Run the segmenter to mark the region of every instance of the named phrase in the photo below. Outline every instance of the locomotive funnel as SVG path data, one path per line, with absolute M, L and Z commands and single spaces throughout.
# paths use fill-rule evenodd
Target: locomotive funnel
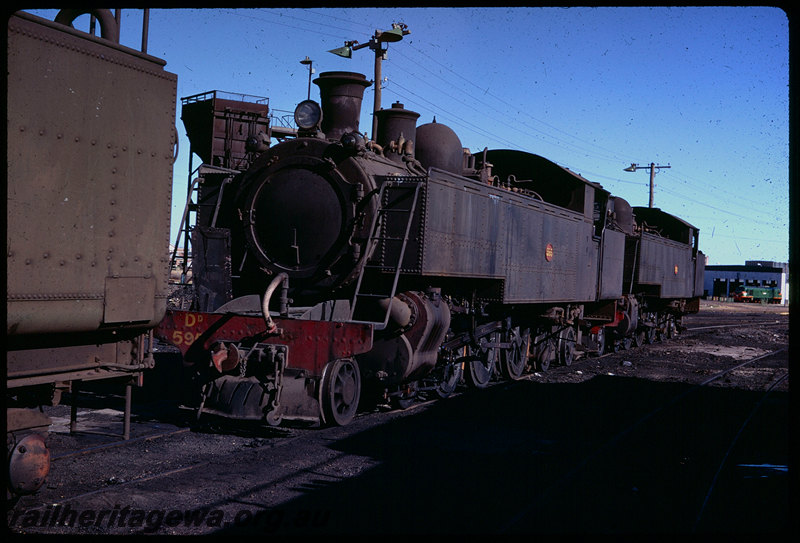
M 324 72 L 313 82 L 320 87 L 321 104 L 323 115 L 321 130 L 328 139 L 339 140 L 344 133 L 358 131 L 364 89 L 372 84 L 361 74 L 350 72 Z

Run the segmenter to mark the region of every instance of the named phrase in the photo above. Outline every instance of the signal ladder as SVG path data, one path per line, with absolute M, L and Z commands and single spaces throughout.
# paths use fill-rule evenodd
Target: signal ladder
M 376 263 L 374 258 L 367 261 L 358 277 L 351 306 L 351 322 L 373 324 L 375 329 L 382 330 L 387 326 L 391 308 L 391 301 L 395 294 L 414 216 L 419 198 L 422 183 L 405 181 L 385 181 L 380 188 L 377 211 L 373 218 L 366 246 L 368 248 L 379 242 L 383 244 L 383 263 Z M 377 301 L 383 299 L 390 300 L 382 317 L 377 309 Z M 398 221 L 404 235 L 390 235 L 389 226 L 395 227 Z M 393 221 L 388 220 L 391 215 Z

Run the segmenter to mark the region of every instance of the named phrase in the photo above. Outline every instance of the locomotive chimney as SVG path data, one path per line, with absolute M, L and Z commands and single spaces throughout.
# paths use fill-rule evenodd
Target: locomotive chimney
M 350 72 L 324 72 L 313 82 L 320 87 L 321 106 L 323 115 L 321 129 L 328 139 L 339 140 L 344 133 L 358 131 L 364 89 L 372 84 L 361 74 Z
M 377 142 L 384 150 L 385 155 L 396 162 L 402 162 L 402 157 L 407 154 L 413 157 L 416 138 L 416 120 L 421 114 L 405 109 L 402 103 L 396 102 L 388 110 L 382 109 L 374 113 L 378 116 Z

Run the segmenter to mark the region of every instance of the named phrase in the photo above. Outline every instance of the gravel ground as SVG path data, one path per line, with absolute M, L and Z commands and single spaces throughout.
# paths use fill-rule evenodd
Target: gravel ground
M 55 460 L 46 484 L 36 495 L 24 497 L 7 514 L 9 530 L 15 534 L 194 534 L 463 533 L 670 533 L 691 531 L 710 477 L 746 412 L 737 413 L 788 370 L 788 352 L 766 357 L 754 365 L 730 371 L 692 405 L 690 419 L 652 419 L 653 431 L 628 433 L 629 424 L 648 414 L 661 401 L 747 359 L 789 346 L 788 310 L 784 307 L 703 302 L 700 313 L 684 319 L 689 329 L 675 339 L 599 357 L 578 358 L 570 367 L 554 367 L 515 383 L 499 383 L 484 391 L 460 393 L 445 401 L 427 402 L 399 412 L 384 407 L 357 417 L 351 425 L 343 428 L 190 425 L 192 414 L 175 407 L 176 389 L 172 367 L 164 370 L 160 380 L 134 393 L 132 442 L 122 446 L 69 456 L 71 451 L 100 446 L 118 439 L 86 430 L 120 430 L 120 397 L 99 392 L 81 397 L 81 434 L 68 434 L 69 405 L 48 409 L 55 422 L 49 441 Z M 780 533 L 786 529 L 788 505 L 785 473 L 730 478 L 722 471 L 699 532 Z M 789 465 L 781 402 L 765 405 L 770 422 L 749 425 L 760 432 L 741 436 L 741 460 L 732 449 L 730 465 Z M 105 512 L 105 519 L 65 526 L 45 519 L 68 505 L 75 511 Z M 198 525 L 171 524 L 162 513 L 203 509 L 220 514 L 220 524 L 210 517 Z M 125 507 L 155 516 L 117 522 Z M 788 394 L 787 378 L 774 391 Z M 772 323 L 745 329 L 741 323 Z M 259 524 L 231 522 L 259 518 Z M 713 327 L 735 322 L 739 327 Z
M 789 348 L 789 310 L 786 306 L 707 301 L 702 300 L 700 313 L 684 317 L 684 324 L 688 328 L 676 338 L 603 356 L 579 359 L 569 367 L 552 367 L 547 373 L 536 373 L 530 378 L 538 382 L 553 383 L 586 381 L 597 375 L 615 375 L 665 381 L 695 383 L 746 360 L 777 350 Z M 736 387 L 748 390 L 763 390 L 776 368 L 788 368 L 787 363 L 770 359 L 753 367 L 733 371 L 712 386 Z M 789 383 L 787 378 L 775 388 L 781 391 L 788 391 Z M 770 323 L 748 328 L 748 323 Z M 736 323 L 737 327 L 721 327 L 727 323 Z

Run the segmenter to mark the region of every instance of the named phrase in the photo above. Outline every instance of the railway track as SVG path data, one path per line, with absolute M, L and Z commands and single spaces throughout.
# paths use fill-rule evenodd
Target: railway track
M 64 459 L 87 454 L 97 453 L 112 448 L 130 446 L 138 443 L 176 435 L 192 431 L 191 427 L 181 427 L 162 432 L 157 432 L 144 435 L 128 440 L 116 439 L 110 442 L 83 448 L 63 451 L 55 454 L 51 457 L 54 462 Z M 773 352 L 753 358 L 722 371 L 699 384 L 703 386 L 719 379 L 733 371 L 747 366 L 780 351 Z M 686 332 L 695 332 L 705 330 L 740 326 L 741 325 L 718 325 L 690 328 Z M 420 409 L 437 400 L 423 400 L 412 405 L 411 409 Z M 778 320 L 756 323 L 751 323 L 751 326 L 761 326 L 779 324 Z M 591 357 L 591 360 L 598 360 L 619 354 L 614 352 L 610 352 L 600 356 Z M 537 374 L 529 374 L 522 378 L 528 380 L 535 379 Z M 455 392 L 456 397 L 461 392 Z M 781 373 L 777 369 L 775 373 Z M 359 416 L 365 416 L 362 412 Z M 104 435 L 111 435 L 109 432 Z
M 530 374 L 519 382 L 500 382 L 481 392 L 458 392 L 447 400 L 420 402 L 406 410 L 361 414 L 346 428 L 246 428 L 194 431 L 185 424 L 154 423 L 152 412 L 133 419 L 133 440 L 122 441 L 85 435 L 89 446 L 79 437 L 56 436 L 65 446 L 54 448 L 52 478 L 38 495 L 25 497 L 9 515 L 9 529 L 22 533 L 174 533 L 179 534 L 264 532 L 264 523 L 253 525 L 254 518 L 294 519 L 300 524 L 269 524 L 266 531 L 279 533 L 408 532 L 398 519 L 413 518 L 415 530 L 427 533 L 480 532 L 662 531 L 703 533 L 749 521 L 761 531 L 769 523 L 781 529 L 786 460 L 765 428 L 780 429 L 786 411 L 788 354 L 780 347 L 738 362 L 724 357 L 698 371 L 689 358 L 675 359 L 680 347 L 727 337 L 724 329 L 744 326 L 710 318 L 673 339 L 636 349 L 576 360 L 570 367 L 555 366 L 543 374 Z M 195 526 L 41 526 L 24 515 L 44 517 L 58 506 L 97 512 L 115 505 L 152 511 L 213 509 L 226 517 L 224 524 Z M 726 516 L 745 485 L 751 503 L 759 497 L 758 483 L 778 485 L 748 513 Z M 749 321 L 746 325 L 767 330 L 785 320 L 768 318 Z M 442 525 L 442 504 L 455 501 L 457 512 L 448 507 L 453 519 Z M 325 513 L 325 522 L 302 524 L 307 512 Z M 654 512 L 670 499 L 674 501 L 663 518 Z M 619 364 L 629 357 L 635 365 L 627 375 Z M 753 391 L 736 388 L 743 381 L 756 382 Z M 380 515 L 388 508 L 396 512 L 390 520 Z M 497 506 L 486 502 L 485 495 L 496 496 Z M 419 458 L 409 473 L 408 458 Z M 741 472 L 759 472 L 744 481 Z M 664 374 L 647 373 L 651 368 L 663 368 Z M 356 519 L 349 510 L 364 512 Z M 483 514 L 473 508 L 482 502 Z M 756 510 L 764 518 L 752 520 Z
M 788 370 L 780 374 L 778 378 L 773 381 L 746 417 L 735 436 L 731 440 L 730 444 L 720 462 L 718 470 L 715 473 L 697 516 L 693 531 L 697 531 L 702 524 L 703 516 L 716 487 L 718 481 L 727 465 L 733 451 L 748 426 L 754 418 L 759 410 L 778 385 L 789 377 Z M 777 467 L 784 467 L 788 472 L 788 465 L 784 466 L 774 466 Z
M 133 445 L 145 441 L 150 441 L 161 438 L 168 437 L 187 432 L 192 430 L 189 428 L 179 428 L 164 432 L 142 436 L 126 440 L 116 440 L 111 442 L 75 450 L 62 452 L 51 456 L 52 461 L 56 461 L 83 455 L 99 452 L 113 448 Z
M 191 431 L 193 429 L 187 426 L 175 428 L 161 432 L 158 425 L 152 427 L 140 423 L 140 435 L 131 439 L 113 438 L 114 432 L 109 429 L 105 431 L 84 430 L 78 430 L 77 435 L 101 435 L 113 437 L 111 441 L 86 447 L 72 448 L 65 449 L 52 455 L 51 460 L 55 462 L 65 459 L 88 454 L 98 453 L 112 448 L 130 446 L 143 442 L 171 436 Z M 732 327 L 739 326 L 724 324 L 720 325 L 697 327 L 692 327 L 686 331 L 693 332 L 710 329 Z M 410 409 L 418 409 L 423 408 L 433 400 L 423 400 L 412 405 Z M 618 353 L 610 352 L 600 356 L 593 356 L 590 360 L 598 360 L 613 356 Z M 753 326 L 758 326 L 777 323 L 779 321 L 770 321 L 759 323 L 753 323 Z M 537 374 L 531 373 L 522 378 L 528 380 L 535 379 Z M 81 415 L 91 416 L 92 410 L 81 412 Z M 366 413 L 361 413 L 357 416 L 364 416 Z M 66 425 L 66 422 L 62 421 L 61 425 Z M 453 394 L 460 395 L 460 391 Z M 556 367 L 553 371 L 559 371 Z
M 269 437 L 194 433 L 183 427 L 121 443 L 111 443 L 55 455 L 57 469 L 79 469 L 88 455 L 97 455 L 91 464 L 108 463 L 119 468 L 113 477 L 97 478 L 90 485 L 59 481 L 37 500 L 27 499 L 21 515 L 45 514 L 70 505 L 75 509 L 95 511 L 100 507 L 141 507 L 153 512 L 175 507 L 195 511 L 201 503 L 229 519 L 223 526 L 159 526 L 159 533 L 251 533 L 265 528 L 251 523 L 260 513 L 296 519 L 299 511 L 328 511 L 324 528 L 335 533 L 352 531 L 347 514 L 329 501 L 338 488 L 350 498 L 349 488 L 365 486 L 351 506 L 364 510 L 363 527 L 367 532 L 377 528 L 367 517 L 378 515 L 380 500 L 372 502 L 365 497 L 377 488 L 379 478 L 390 488 L 405 476 L 402 471 L 388 470 L 411 448 L 429 440 L 435 444 L 422 449 L 422 456 L 435 464 L 433 452 L 460 451 L 453 464 L 466 469 L 476 459 L 500 459 L 550 427 L 545 417 L 517 444 L 519 429 L 495 419 L 508 404 L 502 403 L 486 412 L 474 406 L 504 401 L 505 394 L 520 398 L 555 390 L 531 381 L 498 383 L 477 394 L 459 393 L 449 400 L 424 402 L 407 411 L 358 416 L 351 427 L 316 430 L 294 429 Z M 681 385 L 668 395 L 661 384 L 640 401 L 632 399 L 630 409 L 636 416 L 578 455 L 575 445 L 586 439 L 584 428 L 559 429 L 558 459 L 545 450 L 532 455 L 550 475 L 517 467 L 536 481 L 528 491 L 532 499 L 514 501 L 488 518 L 455 517 L 483 532 L 560 531 L 552 523 L 565 520 L 564 502 L 574 498 L 591 511 L 598 504 L 586 494 L 599 485 L 595 477 L 629 463 L 641 462 L 632 451 L 653 456 L 653 443 L 665 443 L 657 428 L 691 433 L 699 429 L 678 430 L 686 412 L 708 411 L 715 403 L 705 398 L 714 384 L 726 375 L 783 353 L 779 349 L 739 363 L 690 385 Z M 676 518 L 678 531 L 706 531 L 706 518 L 715 516 L 718 495 L 730 484 L 730 471 L 745 463 L 733 459 L 740 443 L 745 442 L 774 390 L 774 385 L 756 396 L 746 395 L 747 402 L 727 400 L 723 403 L 738 419 L 714 439 L 714 454 L 704 452 L 701 469 L 696 448 L 680 453 L 696 471 L 690 479 L 702 481 L 683 496 L 694 504 L 691 514 L 686 509 Z M 419 515 L 410 496 L 429 504 L 416 493 L 429 494 L 435 481 L 447 488 L 465 484 L 447 466 L 423 472 L 432 482 L 413 491 L 394 488 L 393 506 L 408 502 L 396 514 L 414 518 Z M 557 394 L 535 400 L 530 409 L 545 403 L 557 411 L 574 408 L 582 412 L 592 403 L 573 387 L 571 396 L 556 403 Z M 25 526 L 19 514 L 9 525 L 31 533 L 77 533 L 76 526 Z M 629 494 L 643 494 L 648 485 L 634 481 L 640 490 L 621 493 L 614 508 L 639 507 Z M 105 526 L 103 533 L 148 533 L 148 526 Z M 600 512 L 593 512 L 585 519 L 587 530 L 605 529 Z M 477 472 L 460 475 L 484 485 L 498 485 Z M 603 402 L 603 387 L 615 386 L 616 381 L 602 380 L 592 397 Z M 454 430 L 467 423 L 476 436 L 485 434 L 485 442 Z M 630 474 L 622 473 L 601 486 L 619 487 Z M 477 499 L 467 490 L 465 496 L 448 498 L 469 509 L 468 499 Z M 136 458 L 137 469 L 123 466 L 127 455 Z M 431 520 L 423 514 L 418 527 L 429 529 Z M 222 489 L 203 494 L 202 487 L 216 484 Z M 301 531 L 316 533 L 317 526 L 305 525 Z M 581 530 L 580 525 L 565 524 L 566 531 Z M 391 521 L 385 527 L 390 533 L 398 528 Z M 562 419 L 559 428 L 568 428 L 569 417 Z M 510 495 L 519 496 L 519 490 L 506 490 Z M 355 440 L 358 446 L 341 445 Z M 786 378 L 776 375 L 775 384 Z M 440 525 L 436 531 L 451 531 Z
M 687 328 L 684 333 L 726 328 L 738 328 L 742 327 L 741 321 L 736 323 L 699 326 L 692 326 Z M 753 322 L 748 322 L 746 327 L 752 328 L 766 326 L 785 326 L 786 323 L 778 319 L 774 319 L 770 320 Z
M 744 361 L 717 373 L 670 397 L 618 432 L 605 442 L 575 463 L 571 468 L 523 507 L 502 526 L 501 533 L 516 533 L 521 526 L 527 526 L 528 519 L 535 512 L 540 515 L 550 502 L 560 500 L 556 496 L 585 477 L 587 471 L 595 469 L 611 455 L 616 454 L 637 439 L 637 435 L 650 435 L 671 412 L 692 412 L 685 407 L 691 397 L 700 393 L 730 373 L 768 358 L 784 353 L 787 349 L 778 349 Z M 719 447 L 712 454 L 719 464 L 711 476 L 705 473 L 708 487 L 703 496 L 702 503 L 696 508 L 696 516 L 691 524 L 681 524 L 679 519 L 671 519 L 677 527 L 677 532 L 704 532 L 708 529 L 704 524 L 704 515 L 710 503 L 719 498 L 717 483 L 732 469 L 730 460 L 737 445 L 760 410 L 771 396 L 777 386 L 789 377 L 788 369 L 782 368 L 774 371 L 772 381 L 765 389 L 750 399 L 747 408 L 732 427 L 729 422 L 728 427 L 734 430 L 722 443 L 714 443 Z M 644 532 L 670 531 L 668 527 L 649 526 Z M 782 531 L 786 527 L 776 524 L 766 530 Z M 686 496 L 688 502 L 692 496 Z M 624 507 L 618 503 L 615 507 Z M 721 326 L 703 327 L 716 328 Z

